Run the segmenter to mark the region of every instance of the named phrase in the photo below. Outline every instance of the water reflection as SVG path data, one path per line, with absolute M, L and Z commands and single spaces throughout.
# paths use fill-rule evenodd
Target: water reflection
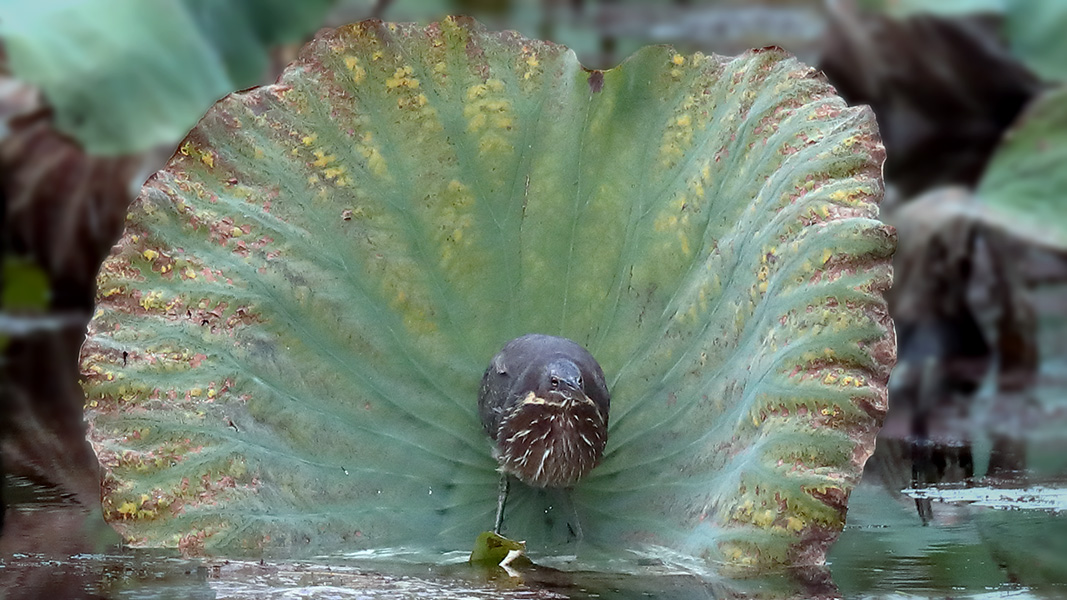
M 1004 510 L 963 503 L 943 502 L 930 498 L 931 518 L 925 524 L 919 517 L 910 498 L 890 491 L 877 482 L 865 482 L 855 490 L 850 501 L 850 522 L 828 556 L 834 578 L 846 598 L 888 597 L 933 597 L 979 598 L 984 596 L 1021 598 L 1062 597 L 1067 593 L 1067 520 L 1061 515 L 1030 508 L 1024 500 L 1015 504 L 1018 510 Z
M 567 570 L 544 566 L 532 566 L 522 569 L 518 577 L 509 576 L 503 569 L 468 566 L 463 552 L 441 557 L 434 565 L 391 552 L 346 554 L 300 558 L 262 559 L 186 558 L 167 550 L 135 550 L 114 545 L 114 534 L 88 525 L 94 519 L 70 502 L 57 501 L 52 490 L 23 481 L 9 481 L 9 490 L 15 489 L 7 515 L 9 519 L 0 560 L 0 586 L 4 598 L 106 598 L 200 599 L 215 598 L 247 599 L 426 598 L 452 599 L 489 598 L 617 598 L 621 599 L 672 598 L 832 598 L 840 596 L 826 569 L 810 569 L 768 578 L 737 581 L 699 575 L 667 563 L 635 558 L 631 571 Z
M 0 539 L 0 590 L 4 599 L 72 598 L 215 598 L 198 563 L 183 559 L 169 551 L 129 551 L 120 548 L 118 536 L 100 517 L 98 510 L 87 510 L 69 494 L 53 486 L 9 476 L 4 482 L 6 507 L 3 535 Z

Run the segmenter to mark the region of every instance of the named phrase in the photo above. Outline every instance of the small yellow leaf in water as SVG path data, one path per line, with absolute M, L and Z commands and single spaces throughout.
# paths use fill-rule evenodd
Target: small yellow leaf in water
M 490 531 L 483 531 L 476 540 L 469 559 L 469 564 L 487 566 L 499 566 L 505 559 L 509 559 L 507 564 L 516 565 L 516 559 L 522 558 L 517 562 L 525 564 L 532 564 L 523 556 L 525 552 L 525 542 L 512 540 Z M 514 552 L 520 553 L 515 556 Z

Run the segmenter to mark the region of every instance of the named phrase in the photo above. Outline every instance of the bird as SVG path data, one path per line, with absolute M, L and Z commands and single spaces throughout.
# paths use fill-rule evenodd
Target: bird
M 500 533 L 511 476 L 527 485 L 538 488 L 570 488 L 600 463 L 607 440 L 610 396 L 602 369 L 597 361 L 583 346 L 567 338 L 541 334 L 528 334 L 509 341 L 492 359 L 482 378 L 478 396 L 478 412 L 484 429 L 493 442 L 493 453 L 501 473 L 497 515 L 493 532 Z

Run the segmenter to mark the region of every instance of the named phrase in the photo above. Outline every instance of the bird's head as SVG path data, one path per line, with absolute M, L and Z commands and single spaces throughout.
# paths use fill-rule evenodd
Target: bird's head
M 586 399 L 586 395 L 583 389 L 583 381 L 581 372 L 577 364 L 568 358 L 557 358 L 546 365 L 542 371 L 536 392 L 538 396 L 548 399 L 553 399 L 567 403 Z

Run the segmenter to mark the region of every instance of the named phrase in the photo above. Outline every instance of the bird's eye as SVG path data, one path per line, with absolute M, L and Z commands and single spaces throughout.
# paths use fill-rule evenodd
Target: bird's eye
M 577 379 L 577 382 L 578 388 L 582 388 L 583 386 L 583 380 L 581 376 L 580 375 Z
M 556 390 L 559 388 L 559 379 L 556 377 L 551 377 L 550 381 L 551 387 L 551 389 Z

